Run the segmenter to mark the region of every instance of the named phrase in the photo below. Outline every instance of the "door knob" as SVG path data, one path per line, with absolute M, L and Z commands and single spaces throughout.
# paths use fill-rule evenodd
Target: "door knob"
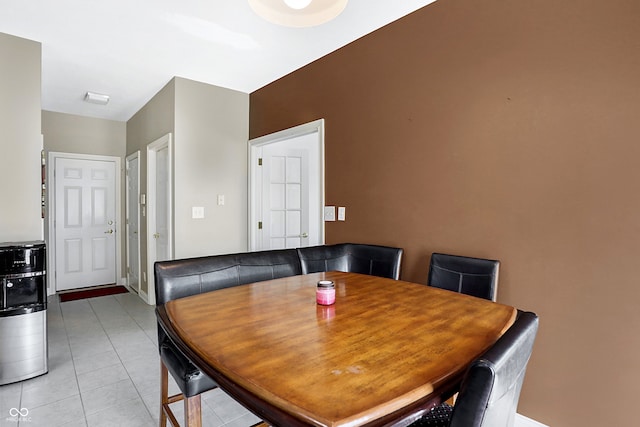
M 157 239 L 158 237 L 159 239 L 160 235 L 159 233 L 155 233 L 154 232 L 153 237 Z
M 113 232 L 113 230 L 111 229 L 108 230 L 103 233 L 106 234 L 112 234 Z
M 302 239 L 303 238 L 307 238 L 308 237 L 308 233 L 305 232 L 301 234 Z

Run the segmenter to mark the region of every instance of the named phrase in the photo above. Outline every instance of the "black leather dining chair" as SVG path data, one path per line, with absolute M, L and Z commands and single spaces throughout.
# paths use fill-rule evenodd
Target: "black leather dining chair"
M 201 293 L 248 283 L 301 274 L 297 252 L 293 249 L 237 254 L 233 254 L 157 262 L 154 266 L 156 301 L 157 307 L 169 301 Z M 201 394 L 218 386 L 215 382 L 190 361 L 171 339 L 158 321 L 158 345 L 160 354 L 161 382 L 160 427 L 165 427 L 168 419 L 174 427 L 180 427 L 169 405 L 180 401 L 184 401 L 184 418 L 186 427 L 201 425 Z M 182 394 L 168 396 L 168 375 L 170 371 Z
M 537 332 L 539 320 L 535 313 L 519 311 L 516 321 L 494 345 L 471 364 L 464 377 L 457 400 L 453 407 L 445 403 L 437 406 L 409 427 L 513 427 L 521 389 Z
M 169 405 L 180 401 L 184 401 L 184 418 L 186 427 L 201 425 L 201 393 L 205 392 L 218 387 L 214 381 L 193 364 L 171 340 L 162 325 L 158 322 L 158 347 L 160 355 L 160 410 L 159 427 L 166 427 L 168 419 L 172 427 L 181 427 Z M 172 275 L 166 275 L 164 271 L 175 265 L 164 262 L 155 264 L 155 282 L 156 302 L 157 306 L 180 297 L 192 295 L 200 292 L 200 287 L 190 283 L 184 283 L 184 286 L 180 286 L 176 283 L 179 278 Z M 169 371 L 174 379 L 181 393 L 169 396 Z M 178 271 L 183 269 L 177 264 Z
M 437 253 L 433 253 L 431 257 L 428 278 L 428 285 L 486 299 L 496 302 L 497 294 L 498 281 L 500 262 L 497 260 L 493 260 Z
M 328 271 L 339 271 L 357 273 L 370 275 L 398 280 L 400 276 L 401 264 L 403 249 L 379 245 L 344 243 L 338 244 L 297 248 L 303 274 Z

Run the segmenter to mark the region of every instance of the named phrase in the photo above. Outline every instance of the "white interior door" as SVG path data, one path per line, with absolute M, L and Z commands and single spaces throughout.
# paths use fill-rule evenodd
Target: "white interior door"
M 127 283 L 130 289 L 137 293 L 140 291 L 140 242 L 139 238 L 140 234 L 139 229 L 140 208 L 139 171 L 139 151 L 126 158 L 126 217 L 127 239 Z
M 156 261 L 169 260 L 173 258 L 173 224 L 172 215 L 173 209 L 172 186 L 172 157 L 171 134 L 168 134 L 148 145 L 147 153 L 148 163 L 148 193 L 147 204 L 148 208 L 147 231 L 147 252 L 148 256 L 147 260 L 149 281 L 148 288 L 148 304 L 155 304 L 154 277 L 153 268 Z
M 309 203 L 308 172 L 309 150 L 305 149 L 297 150 L 284 148 L 281 144 L 269 144 L 262 149 L 262 220 L 261 249 L 275 249 L 296 248 L 306 246 L 309 239 Z
M 170 188 L 168 181 L 168 162 L 169 158 L 168 151 L 168 147 L 163 147 L 156 151 L 155 197 L 152 200 L 155 210 L 155 232 L 154 234 L 156 261 L 167 260 L 171 258 L 170 250 L 169 217 L 169 204 L 170 196 L 169 192 Z
M 55 257 L 56 261 L 55 276 L 57 291 L 116 283 L 116 169 L 116 163 L 112 161 L 91 160 L 57 157 L 55 163 Z
M 262 250 L 300 247 L 324 244 L 324 223 L 323 219 L 324 191 L 324 119 L 313 122 L 251 140 L 249 158 L 250 182 L 249 215 L 249 250 Z

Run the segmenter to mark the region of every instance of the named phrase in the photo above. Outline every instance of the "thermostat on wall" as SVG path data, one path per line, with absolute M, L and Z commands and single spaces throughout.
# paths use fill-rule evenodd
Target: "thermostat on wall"
M 335 206 L 325 206 L 324 209 L 324 220 L 327 221 L 336 221 L 336 210 Z

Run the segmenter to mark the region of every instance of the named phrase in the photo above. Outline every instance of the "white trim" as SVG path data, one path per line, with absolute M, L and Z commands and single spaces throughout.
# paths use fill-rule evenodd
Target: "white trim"
M 262 207 L 254 205 L 254 196 L 260 191 L 256 187 L 256 177 L 257 173 L 256 168 L 259 150 L 266 145 L 301 136 L 317 132 L 320 146 L 319 160 L 320 182 L 320 207 L 323 208 L 325 204 L 325 168 L 324 153 L 325 149 L 324 136 L 324 119 L 317 120 L 290 128 L 267 135 L 249 140 L 248 161 L 249 180 L 248 187 L 248 247 L 250 251 L 257 247 L 257 235 L 255 225 Z M 325 229 L 324 216 L 320 214 L 319 219 L 320 240 L 322 244 L 325 242 Z
M 139 295 L 142 300 L 146 302 L 149 301 L 149 294 L 141 289 L 140 290 Z
M 48 280 L 47 295 L 54 295 L 56 292 L 56 283 L 55 222 L 55 169 L 56 159 L 60 158 L 84 160 L 103 161 L 115 162 L 115 207 L 116 211 L 115 215 L 116 219 L 115 224 L 116 233 L 115 252 L 115 277 L 118 285 L 122 285 L 121 268 L 121 235 L 119 226 L 121 222 L 121 177 L 122 173 L 120 157 L 99 155 L 82 154 L 58 152 L 48 152 L 48 164 L 46 172 L 47 176 L 47 188 L 46 207 L 48 227 L 47 256 L 47 272 Z
M 545 425 L 534 420 L 519 414 L 516 414 L 515 424 L 514 427 L 549 427 Z
M 167 213 L 168 237 L 168 243 L 170 259 L 174 258 L 174 236 L 173 213 L 173 149 L 172 134 L 168 133 L 147 145 L 147 222 L 147 285 L 146 302 L 150 305 L 155 305 L 154 265 L 155 259 L 155 254 L 149 249 L 155 246 L 153 239 L 153 227 L 155 227 L 155 214 L 154 195 L 156 190 L 154 177 L 156 172 L 156 157 L 154 153 L 167 146 L 168 150 L 168 159 L 167 178 L 169 190 L 168 202 L 170 206 Z
M 125 162 L 125 214 L 126 258 L 126 263 L 124 281 L 129 289 L 133 289 L 135 293 L 140 295 L 141 281 L 141 243 L 140 239 L 141 235 L 140 230 L 141 215 L 140 208 L 140 165 L 140 150 L 138 150 L 126 157 Z M 128 216 L 130 209 L 128 193 L 128 184 L 129 162 L 135 159 L 137 160 L 137 190 L 136 199 L 138 202 L 138 214 L 137 223 L 138 247 L 136 249 L 138 253 L 137 259 L 138 263 L 137 267 L 138 273 L 138 284 L 137 289 L 134 289 L 130 286 L 129 279 L 129 255 L 131 251 L 129 244 L 129 226 Z

